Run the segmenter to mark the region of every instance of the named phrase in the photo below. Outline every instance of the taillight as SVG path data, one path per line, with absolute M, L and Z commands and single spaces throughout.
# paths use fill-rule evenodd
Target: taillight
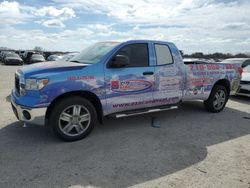
M 243 72 L 243 68 L 242 67 L 238 67 L 240 68 L 238 69 L 240 74 L 241 76 Z

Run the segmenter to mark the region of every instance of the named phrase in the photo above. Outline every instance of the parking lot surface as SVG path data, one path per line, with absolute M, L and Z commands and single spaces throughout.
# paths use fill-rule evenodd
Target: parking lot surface
M 180 109 L 158 113 L 144 115 L 119 119 L 106 119 L 103 125 L 97 125 L 92 133 L 86 139 L 76 142 L 68 143 L 60 141 L 44 128 L 32 125 L 24 127 L 22 123 L 18 122 L 13 113 L 9 101 L 9 95 L 14 85 L 14 73 L 19 66 L 8 66 L 0 65 L 0 104 L 1 108 L 0 123 L 0 187 L 33 187 L 112 187 L 225 187 L 250 188 L 250 99 L 246 97 L 231 97 L 224 111 L 217 114 L 209 113 L 204 110 L 202 102 L 198 101 L 184 103 Z M 153 116 L 160 122 L 160 128 L 153 128 L 150 123 Z

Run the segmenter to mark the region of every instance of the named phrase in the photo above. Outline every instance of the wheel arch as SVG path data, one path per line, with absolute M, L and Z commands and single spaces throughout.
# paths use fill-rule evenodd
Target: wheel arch
M 221 79 L 216 82 L 215 83 L 213 87 L 214 89 L 214 86 L 219 85 L 224 86 L 226 89 L 229 97 L 231 89 L 230 81 L 225 78 L 223 79 Z
M 82 97 L 90 101 L 93 105 L 96 111 L 98 120 L 102 125 L 103 121 L 103 110 L 102 105 L 100 100 L 97 96 L 97 95 L 91 92 L 87 91 L 71 91 L 73 92 L 68 92 L 58 96 L 51 102 L 46 112 L 45 119 L 46 117 L 46 125 L 48 125 L 48 122 L 49 116 L 51 113 L 51 111 L 56 104 L 61 100 L 64 98 L 72 97 L 77 96 Z

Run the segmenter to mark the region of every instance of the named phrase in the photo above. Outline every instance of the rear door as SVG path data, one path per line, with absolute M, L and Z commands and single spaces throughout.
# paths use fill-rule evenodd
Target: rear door
M 153 98 L 152 91 L 153 93 L 154 77 L 154 67 L 150 65 L 150 60 L 149 55 L 150 51 L 148 43 L 135 43 L 124 45 L 112 56 L 110 60 L 117 55 L 127 56 L 129 60 L 129 64 L 125 67 L 119 68 L 114 68 L 107 66 L 104 68 L 106 87 L 106 94 L 107 108 L 108 114 L 125 111 L 148 107 Z
M 153 105 L 156 106 L 162 105 L 173 104 L 177 103 L 182 99 L 183 91 L 184 80 L 185 76 L 183 70 L 182 72 L 179 64 L 183 62 L 175 62 L 175 60 L 174 55 L 179 57 L 179 51 L 178 53 L 173 55 L 173 53 L 171 50 L 171 46 L 165 43 L 154 43 L 153 46 L 154 46 L 155 56 L 155 89 L 153 95 L 154 101 Z

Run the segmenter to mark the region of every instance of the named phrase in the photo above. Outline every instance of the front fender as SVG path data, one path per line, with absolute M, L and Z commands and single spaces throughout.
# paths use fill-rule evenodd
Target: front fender
M 62 94 L 78 91 L 85 91 L 93 93 L 101 100 L 105 98 L 105 86 L 103 82 L 97 79 L 93 76 L 94 77 L 82 77 L 83 80 L 76 80 L 71 77 L 71 78 L 66 80 L 62 82 L 55 82 L 47 86 L 42 90 L 40 91 L 41 99 L 40 104 L 45 104 L 49 103 L 59 96 L 64 95 Z M 87 78 L 86 79 L 86 80 L 83 79 Z

